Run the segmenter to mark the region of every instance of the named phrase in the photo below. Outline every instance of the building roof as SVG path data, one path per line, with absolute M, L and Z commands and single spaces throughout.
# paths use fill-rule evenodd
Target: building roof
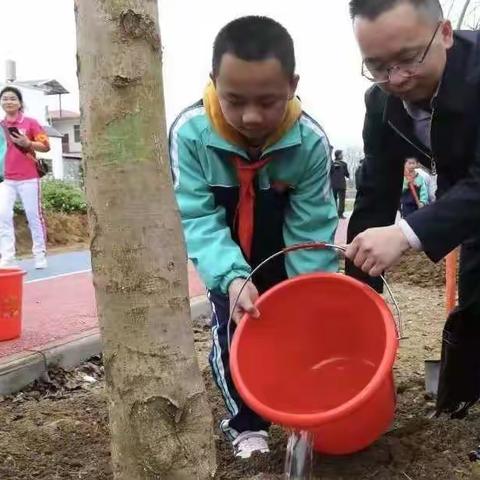
M 48 116 L 53 120 L 76 119 L 80 118 L 80 114 L 77 112 L 62 109 L 61 111 L 59 110 L 49 110 Z
M 57 80 L 53 79 L 42 79 L 40 80 L 16 81 L 12 84 L 16 85 L 40 89 L 44 91 L 46 95 L 53 95 L 66 94 L 71 93 L 63 87 Z
M 56 137 L 61 138 L 64 136 L 54 128 L 50 126 L 46 125 L 48 126 L 43 126 L 43 130 L 44 129 L 46 134 L 50 137 Z

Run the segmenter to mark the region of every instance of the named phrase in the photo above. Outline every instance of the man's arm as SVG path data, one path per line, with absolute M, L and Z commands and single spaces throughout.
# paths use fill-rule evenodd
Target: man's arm
M 474 159 L 466 177 L 459 181 L 451 188 L 437 201 L 410 215 L 406 221 L 418 237 L 424 251 L 431 260 L 438 261 L 468 238 L 480 236 L 480 127 L 477 134 L 477 145 Z
M 403 164 L 401 158 L 386 158 L 385 142 L 389 140 L 383 118 L 383 104 L 378 104 L 378 100 L 371 89 L 366 93 L 366 112 L 363 131 L 364 148 L 365 158 L 361 165 L 361 170 L 358 178 L 357 193 L 353 213 L 348 224 L 347 243 L 352 242 L 354 238 L 362 232 L 370 228 L 391 225 L 395 222 L 396 213 L 398 208 L 402 185 L 403 173 Z M 381 279 L 369 277 L 351 262 L 346 260 L 346 273 L 369 284 L 380 292 L 382 288 Z

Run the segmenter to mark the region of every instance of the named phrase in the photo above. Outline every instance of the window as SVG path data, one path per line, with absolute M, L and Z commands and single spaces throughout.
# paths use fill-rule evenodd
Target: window
M 76 143 L 80 143 L 81 141 L 80 129 L 80 125 L 74 125 L 74 142 Z
M 67 133 L 63 135 L 62 140 L 62 150 L 64 153 L 68 153 L 70 151 L 69 144 L 69 137 L 68 133 Z

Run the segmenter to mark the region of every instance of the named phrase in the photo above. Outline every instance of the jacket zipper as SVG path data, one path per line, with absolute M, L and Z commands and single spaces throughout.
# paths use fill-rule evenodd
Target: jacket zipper
M 389 126 L 399 135 L 406 141 L 424 155 L 430 160 L 430 165 L 431 163 L 430 170 L 432 175 L 436 175 L 437 174 L 436 167 L 436 163 L 433 157 L 426 152 L 420 148 L 415 144 L 407 137 L 390 121 L 388 121 Z M 430 139 L 431 137 L 431 122 L 430 124 Z M 433 110 L 432 112 L 432 120 L 433 118 Z

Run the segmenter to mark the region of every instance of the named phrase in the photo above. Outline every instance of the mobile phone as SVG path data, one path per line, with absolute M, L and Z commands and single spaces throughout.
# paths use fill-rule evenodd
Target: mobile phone
M 8 127 L 8 130 L 10 134 L 15 133 L 17 135 L 21 135 L 17 127 Z

